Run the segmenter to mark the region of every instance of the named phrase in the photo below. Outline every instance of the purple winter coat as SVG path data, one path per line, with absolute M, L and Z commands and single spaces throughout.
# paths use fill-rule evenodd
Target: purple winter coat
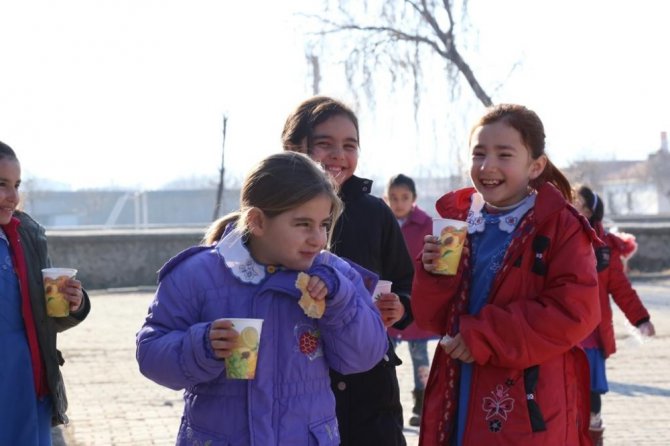
M 216 246 L 190 248 L 169 261 L 159 272 L 159 286 L 145 322 L 137 336 L 137 359 L 141 372 L 153 381 L 173 389 L 184 389 L 185 408 L 177 440 L 177 445 L 338 445 L 340 441 L 335 410 L 335 399 L 330 387 L 329 367 L 343 373 L 356 373 L 368 370 L 381 360 L 387 348 L 386 334 L 378 312 L 372 305 L 369 290 L 365 288 L 361 274 L 368 275 L 373 287 L 377 280 L 376 276 L 325 251 L 318 256 L 308 273 L 322 279 L 329 289 L 325 314 L 320 320 L 308 318 L 297 303 L 300 293 L 295 286 L 297 271 L 266 268 L 253 260 L 235 232 L 224 237 Z M 256 377 L 252 380 L 226 379 L 224 362 L 214 358 L 207 336 L 211 321 L 227 317 L 263 318 Z

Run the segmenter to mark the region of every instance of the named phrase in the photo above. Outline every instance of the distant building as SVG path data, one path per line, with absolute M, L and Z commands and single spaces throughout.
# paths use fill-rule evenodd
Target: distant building
M 667 132 L 661 132 L 661 145 L 658 151 L 650 155 L 647 160 L 627 161 L 582 161 L 572 164 L 569 168 L 565 169 L 565 173 L 573 184 L 586 184 L 597 192 L 605 202 L 606 214 L 613 216 L 670 214 L 670 153 L 668 149 Z

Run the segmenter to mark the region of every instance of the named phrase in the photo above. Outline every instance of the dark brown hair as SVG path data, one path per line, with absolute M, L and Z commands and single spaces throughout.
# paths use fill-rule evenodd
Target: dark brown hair
M 17 155 L 16 154 L 11 147 L 1 141 L 0 142 L 0 160 L 3 159 L 9 159 L 13 161 L 18 161 Z
M 470 134 L 470 138 L 476 129 L 485 125 L 501 122 L 517 130 L 521 136 L 522 140 L 530 152 L 532 159 L 537 159 L 545 154 L 545 134 L 542 122 L 536 113 L 522 105 L 512 104 L 498 104 L 488 108 L 486 112 L 473 127 Z M 542 173 L 535 179 L 530 182 L 530 186 L 537 190 L 545 181 L 554 184 L 568 202 L 572 202 L 572 189 L 568 180 L 563 174 L 547 157 L 547 163 Z
M 588 219 L 590 224 L 595 227 L 596 224 L 602 222 L 604 215 L 604 204 L 599 196 L 587 186 L 582 186 L 578 188 L 577 192 L 582 198 L 584 202 L 591 212 L 592 216 Z
M 343 206 L 341 201 L 337 195 L 336 188 L 330 177 L 313 161 L 305 155 L 292 152 L 283 152 L 267 157 L 257 164 L 247 175 L 242 185 L 240 196 L 240 206 L 239 210 L 220 218 L 211 224 L 207 230 L 202 243 L 208 245 L 218 242 L 228 225 L 234 223 L 237 231 L 244 236 L 248 236 L 248 213 L 253 208 L 259 209 L 269 218 L 273 218 L 282 213 L 298 207 L 314 198 L 322 195 L 328 197 L 332 203 L 331 211 L 332 221 L 328 231 L 329 235 L 328 242 L 330 243 L 331 230 L 340 214 Z
M 401 173 L 394 176 L 389 179 L 386 190 L 387 195 L 392 187 L 405 186 L 412 194 L 414 199 L 416 199 L 417 195 L 415 183 L 412 178 Z
M 316 96 L 302 102 L 287 118 L 282 131 L 282 145 L 284 150 L 305 153 L 309 153 L 312 146 L 314 128 L 320 124 L 335 116 L 341 115 L 346 117 L 351 120 L 354 125 L 360 144 L 360 135 L 357 117 L 353 111 L 341 102 L 329 97 L 323 96 Z M 306 145 L 302 144 L 306 140 Z

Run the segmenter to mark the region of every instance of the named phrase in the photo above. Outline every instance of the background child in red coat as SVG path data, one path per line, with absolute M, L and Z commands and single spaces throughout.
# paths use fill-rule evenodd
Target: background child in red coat
M 412 178 L 402 174 L 398 174 L 389 179 L 384 197 L 397 219 L 400 226 L 411 257 L 414 258 L 422 252 L 424 236 L 432 234 L 432 218 L 416 205 L 417 194 L 415 183 Z M 417 324 L 413 323 L 401 331 L 390 326 L 388 333 L 396 344 L 404 340 L 408 341 L 409 350 L 413 368 L 414 388 L 412 392 L 414 400 L 413 413 L 409 420 L 410 426 L 419 426 L 421 413 L 423 405 L 424 392 L 430 369 L 430 363 L 428 355 L 428 340 L 437 338 L 436 334 L 419 328 Z
M 601 240 L 607 245 L 597 248 L 596 252 L 602 321 L 596 328 L 582 343 L 589 359 L 591 382 L 591 402 L 590 433 L 595 445 L 602 445 L 604 428 L 601 417 L 601 395 L 609 391 L 606 373 L 605 360 L 616 351 L 610 295 L 631 324 L 637 327 L 643 336 L 655 336 L 655 330 L 647 310 L 626 276 L 623 260 L 629 258 L 637 248 L 633 238 L 629 236 L 625 239 L 604 230 L 602 223 L 604 212 L 604 205 L 600 197 L 588 187 L 582 186 L 577 191 L 574 202 L 576 209 L 587 218 Z

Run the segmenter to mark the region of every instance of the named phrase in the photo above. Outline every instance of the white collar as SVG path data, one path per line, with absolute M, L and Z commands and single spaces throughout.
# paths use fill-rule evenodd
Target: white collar
M 238 231 L 232 230 L 219 241 L 215 247 L 218 253 L 223 259 L 226 265 L 237 278 L 246 283 L 258 284 L 264 279 L 266 274 L 265 267 L 254 260 L 249 251 L 242 241 L 242 234 Z
M 536 197 L 537 193 L 532 193 L 527 196 L 511 211 L 507 213 L 495 214 L 495 216 L 500 216 L 498 226 L 500 230 L 508 233 L 512 233 L 521 219 L 527 212 L 530 209 L 534 207 Z M 476 232 L 483 232 L 485 229 L 485 223 L 486 219 L 483 215 L 483 211 L 485 202 L 481 194 L 477 192 L 472 195 L 472 203 L 466 219 L 468 223 L 468 233 L 472 234 Z
M 9 246 L 9 241 L 3 229 L 0 226 L 0 239 L 4 240 Z

